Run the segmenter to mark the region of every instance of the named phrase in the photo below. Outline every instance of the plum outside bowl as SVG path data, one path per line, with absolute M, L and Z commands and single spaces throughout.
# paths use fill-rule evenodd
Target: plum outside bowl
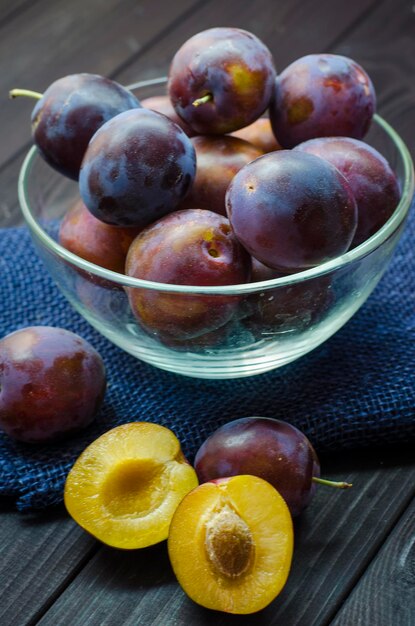
M 377 284 L 387 267 L 403 230 L 414 192 L 414 173 L 410 155 L 405 145 L 388 123 L 376 114 L 366 141 L 382 153 L 398 176 L 402 192 L 400 203 L 387 223 L 367 241 L 339 257 L 314 268 L 289 276 L 261 282 L 219 287 L 200 287 L 155 283 L 124 276 L 95 265 L 71 253 L 58 243 L 59 221 L 78 198 L 78 186 L 50 168 L 39 155 L 35 147 L 31 148 L 21 168 L 18 189 L 22 212 L 38 253 L 54 281 L 77 311 L 106 338 L 137 358 L 162 369 L 198 378 L 219 379 L 235 378 L 259 374 L 287 364 L 314 349 L 340 329 L 363 304 Z M 127 294 L 133 291 L 163 299 L 173 311 L 182 311 L 184 315 L 196 303 L 213 311 L 225 302 L 232 313 L 215 328 L 184 339 L 167 341 L 158 331 L 145 329 L 132 312 Z M 130 86 L 140 99 L 165 93 L 165 79 L 154 79 Z

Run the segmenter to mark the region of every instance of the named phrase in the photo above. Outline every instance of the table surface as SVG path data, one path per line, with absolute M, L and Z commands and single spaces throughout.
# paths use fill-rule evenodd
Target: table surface
M 0 569 L 0 625 L 5 626 L 41 625 L 46 626 L 126 625 L 193 626 L 240 624 L 299 626 L 412 626 L 415 622 L 414 453 L 410 448 L 386 449 L 322 457 L 323 473 L 330 478 L 352 482 L 354 487 L 346 492 L 320 487 L 311 505 L 295 523 L 295 549 L 292 569 L 286 588 L 270 606 L 256 615 L 243 617 L 214 613 L 192 603 L 178 586 L 169 564 L 165 544 L 132 553 L 106 548 L 81 530 L 61 508 L 25 515 L 16 513 L 11 499 L 0 499 L 0 534 L 2 539 Z M 173 53 L 188 37 L 206 28 L 225 25 L 241 27 L 256 33 L 270 47 L 279 70 L 300 56 L 314 52 L 332 52 L 350 56 L 363 65 L 372 77 L 378 96 L 378 111 L 395 127 L 415 155 L 415 6 L 411 0 L 336 0 L 276 2 L 272 0 L 182 0 L 168 1 L 106 0 L 16 0 L 12 3 L 0 1 L 0 67 L 2 138 L 0 145 L 0 227 L 21 223 L 16 190 L 19 167 L 31 142 L 29 121 L 33 103 L 22 99 L 19 103 L 8 101 L 6 95 L 13 86 L 42 91 L 54 80 L 66 74 L 84 71 L 106 75 L 124 84 L 166 74 Z

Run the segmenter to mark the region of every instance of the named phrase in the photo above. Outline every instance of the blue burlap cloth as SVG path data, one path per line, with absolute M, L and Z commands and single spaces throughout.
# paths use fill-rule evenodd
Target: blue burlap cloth
M 0 231 L 0 336 L 29 325 L 53 325 L 72 330 L 91 342 L 103 357 L 107 368 L 108 384 L 104 405 L 94 424 L 82 433 L 60 444 L 32 446 L 16 443 L 0 432 L 0 495 L 15 496 L 17 508 L 22 511 L 37 509 L 62 502 L 65 477 L 78 455 L 95 438 L 115 425 L 136 420 L 154 421 L 171 428 L 181 441 L 184 453 L 190 461 L 203 440 L 218 426 L 234 418 L 252 415 L 270 416 L 290 421 L 306 433 L 319 451 L 361 448 L 415 442 L 415 215 L 413 209 L 405 231 L 389 268 L 370 298 L 346 326 L 323 345 L 299 360 L 273 372 L 239 380 L 221 381 L 198 380 L 158 370 L 126 354 L 97 333 L 67 302 L 53 282 L 37 256 L 25 227 Z

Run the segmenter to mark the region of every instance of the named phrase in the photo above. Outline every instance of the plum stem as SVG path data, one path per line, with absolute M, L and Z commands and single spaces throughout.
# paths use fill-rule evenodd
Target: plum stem
M 196 107 L 200 106 L 200 105 L 208 102 L 213 100 L 213 96 L 211 93 L 207 93 L 207 94 L 193 101 L 192 105 Z
M 329 480 L 316 477 L 312 477 L 312 481 L 318 484 L 320 484 L 333 487 L 342 489 L 346 489 L 352 487 L 352 483 L 331 481 Z
M 43 94 L 41 93 L 30 90 L 22 89 L 12 89 L 9 93 L 9 97 L 13 99 L 20 96 L 33 98 L 38 100 L 42 98 Z

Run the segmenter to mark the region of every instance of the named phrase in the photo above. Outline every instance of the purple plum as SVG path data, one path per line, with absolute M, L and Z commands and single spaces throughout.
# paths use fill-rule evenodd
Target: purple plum
M 228 188 L 226 196 L 227 213 L 236 237 L 255 258 L 267 266 L 285 273 L 291 273 L 312 267 L 336 257 L 348 250 L 354 236 L 357 224 L 357 208 L 353 194 L 344 176 L 332 165 L 319 157 L 298 151 L 283 150 L 267 154 L 246 165 L 236 174 Z
M 80 430 L 90 424 L 100 408 L 106 388 L 106 375 L 102 358 L 88 342 L 79 336 L 62 328 L 43 326 L 32 326 L 13 332 L 0 340 L 0 427 L 11 437 L 24 442 L 35 443 L 47 442 L 61 438 L 69 433 Z
M 304 152 L 315 155 L 327 160 L 343 174 L 348 182 L 356 200 L 358 212 L 358 225 L 351 246 L 355 247 L 366 240 L 383 226 L 397 207 L 400 197 L 400 190 L 397 178 L 388 162 L 377 150 L 361 140 L 345 137 L 328 137 L 313 139 L 298 145 L 295 149 Z
M 168 92 L 176 112 L 199 134 L 223 134 L 231 132 L 248 125 L 261 116 L 267 108 L 274 91 L 276 74 L 271 53 L 267 47 L 252 33 L 237 28 L 219 27 L 203 31 L 188 39 L 176 53 L 169 68 Z
M 102 126 L 91 139 L 82 163 L 79 180 L 80 194 L 85 204 L 94 216 L 107 223 L 119 226 L 135 226 L 141 228 L 172 212 L 184 198 L 192 183 L 196 172 L 196 159 L 195 152 L 190 140 L 181 128 L 164 115 L 144 108 L 122 112 Z
M 300 143 L 312 138 L 326 136 L 348 136 L 360 139 L 364 137 L 369 128 L 376 106 L 375 90 L 369 76 L 360 65 L 348 57 L 332 54 L 310 54 L 295 61 L 284 70 L 277 79 L 275 95 L 269 109 L 270 119 L 274 133 L 284 148 L 291 148 Z

